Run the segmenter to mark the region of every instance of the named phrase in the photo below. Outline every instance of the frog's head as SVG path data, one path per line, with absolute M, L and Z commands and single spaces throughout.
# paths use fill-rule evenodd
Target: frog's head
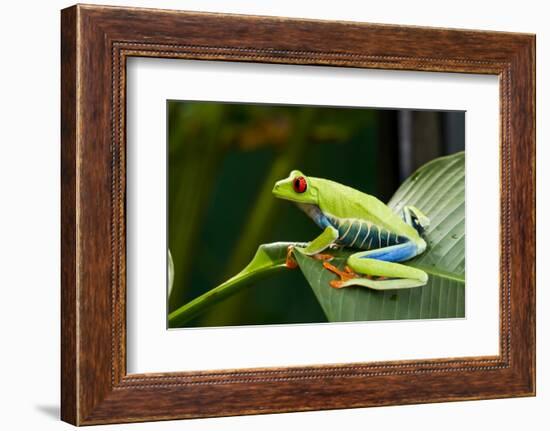
M 276 197 L 298 203 L 314 204 L 318 204 L 318 198 L 317 189 L 313 187 L 309 179 L 301 172 L 297 170 L 293 170 L 287 178 L 276 182 L 272 191 Z

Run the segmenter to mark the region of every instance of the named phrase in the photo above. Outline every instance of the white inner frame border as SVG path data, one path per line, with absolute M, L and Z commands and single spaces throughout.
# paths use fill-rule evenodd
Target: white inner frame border
M 350 363 L 471 356 L 495 356 L 499 354 L 499 224 L 494 220 L 500 220 L 499 127 L 499 76 L 430 72 L 388 71 L 366 69 L 129 57 L 127 61 L 127 373 L 165 372 Z M 466 110 L 466 318 L 395 321 L 248 326 L 213 328 L 189 328 L 166 330 L 166 236 L 167 206 L 166 101 L 172 99 L 206 101 L 360 107 L 453 110 Z

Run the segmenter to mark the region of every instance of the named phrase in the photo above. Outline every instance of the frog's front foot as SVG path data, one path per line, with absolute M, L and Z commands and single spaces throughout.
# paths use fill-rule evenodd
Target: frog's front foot
M 294 269 L 298 267 L 298 264 L 295 258 L 294 259 L 293 251 L 295 247 L 294 245 L 289 245 L 287 248 L 287 253 L 286 257 L 285 266 L 290 269 Z
M 285 266 L 290 269 L 294 269 L 297 268 L 298 264 L 294 256 L 294 249 L 298 247 L 303 249 L 304 248 L 297 245 L 289 245 L 287 249 L 287 253 L 285 262 Z M 317 253 L 310 256 L 315 259 L 325 262 L 331 261 L 334 257 L 333 255 L 325 253 Z

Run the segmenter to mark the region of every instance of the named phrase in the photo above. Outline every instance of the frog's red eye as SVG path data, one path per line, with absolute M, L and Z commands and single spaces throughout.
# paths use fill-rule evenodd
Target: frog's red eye
M 306 179 L 302 176 L 298 176 L 300 177 L 295 178 L 293 182 L 293 187 L 295 192 L 298 193 L 304 193 L 307 189 L 307 184 Z

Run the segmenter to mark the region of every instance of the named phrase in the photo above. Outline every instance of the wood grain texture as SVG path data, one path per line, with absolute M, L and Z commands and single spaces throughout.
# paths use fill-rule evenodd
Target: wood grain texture
M 535 39 L 533 35 L 229 15 L 79 5 L 62 10 L 62 419 L 74 425 L 356 407 L 534 395 L 535 386 L 535 182 L 534 101 Z M 496 357 L 443 358 L 430 360 L 256 369 L 127 375 L 125 343 L 125 247 L 126 58 L 136 56 L 390 69 L 494 74 L 500 76 L 501 133 L 501 207 L 500 354 Z
M 61 154 L 61 251 L 62 258 L 61 277 L 62 288 L 61 293 L 61 361 L 62 365 L 61 376 L 61 416 L 67 421 L 73 423 L 77 421 L 78 402 L 76 377 L 78 373 L 77 356 L 77 329 L 76 312 L 77 308 L 76 289 L 76 146 L 76 8 L 68 9 L 62 16 L 61 31 L 61 136 L 62 143 Z

